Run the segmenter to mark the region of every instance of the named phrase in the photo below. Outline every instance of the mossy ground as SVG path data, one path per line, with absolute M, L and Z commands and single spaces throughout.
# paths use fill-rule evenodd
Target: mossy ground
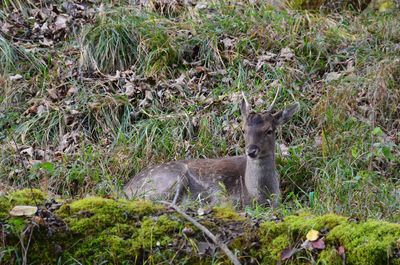
M 24 234 L 23 242 L 28 243 L 29 233 L 25 231 L 32 231 L 32 240 L 27 251 L 29 263 L 52 264 L 59 262 L 70 264 L 103 264 L 104 262 L 112 264 L 158 264 L 168 262 L 176 264 L 208 264 L 213 261 L 227 263 L 226 257 L 219 251 L 202 253 L 198 246 L 208 244 L 211 248 L 215 248 L 203 234 L 179 215 L 163 206 L 147 201 L 131 201 L 110 199 L 98 197 L 89 197 L 65 203 L 53 213 L 66 227 L 57 231 L 51 226 L 51 218 L 43 218 L 44 222 L 33 227 L 34 218 L 17 218 L 4 214 L 0 220 L 3 232 L 3 244 L 0 259 L 0 264 L 18 263 L 23 254 L 19 238 Z M 276 264 L 281 258 L 282 251 L 287 248 L 297 248 L 305 241 L 307 232 L 312 229 L 320 231 L 325 241 L 326 246 L 324 250 L 300 250 L 284 263 L 287 264 L 342 264 L 342 257 L 338 253 L 338 247 L 344 247 L 346 256 L 346 264 L 398 264 L 399 260 L 396 256 L 399 251 L 396 241 L 400 238 L 400 225 L 376 220 L 359 221 L 332 214 L 317 216 L 306 213 L 288 216 L 281 220 L 271 221 L 259 220 L 259 225 L 252 224 L 250 219 L 239 215 L 231 209 L 219 207 L 205 215 L 195 217 L 222 240 L 236 253 L 243 264 L 249 264 L 252 259 L 264 264 Z M 30 204 L 31 193 L 25 191 L 12 193 L 6 197 L 19 199 L 11 201 L 10 206 L 21 203 Z M 184 227 L 193 229 L 192 233 L 182 233 Z M 35 191 L 36 196 L 46 198 L 45 194 Z

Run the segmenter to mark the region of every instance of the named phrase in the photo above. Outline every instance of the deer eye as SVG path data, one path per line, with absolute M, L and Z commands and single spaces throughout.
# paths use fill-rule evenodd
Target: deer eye
M 272 129 L 268 129 L 267 131 L 266 129 L 266 134 L 270 135 L 274 132 L 273 131 Z

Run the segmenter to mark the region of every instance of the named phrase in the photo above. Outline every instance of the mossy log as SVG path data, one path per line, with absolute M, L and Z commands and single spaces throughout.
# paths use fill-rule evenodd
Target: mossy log
M 212 264 L 230 264 L 224 255 L 203 233 L 173 210 L 161 205 L 146 201 L 131 201 L 93 197 L 67 202 L 57 203 L 39 191 L 22 190 L 0 197 L 0 264 L 87 264 Z M 288 216 L 278 220 L 270 221 L 255 220 L 241 215 L 229 208 L 215 208 L 200 217 L 196 212 L 191 214 L 230 248 L 237 256 L 242 264 L 400 264 L 400 224 L 374 220 L 366 220 L 362 221 L 332 214 L 317 216 L 306 213 Z M 16 205 L 36 205 L 40 206 L 35 216 L 14 217 L 8 213 Z M 308 244 L 306 235 L 311 229 L 319 232 L 318 245 Z

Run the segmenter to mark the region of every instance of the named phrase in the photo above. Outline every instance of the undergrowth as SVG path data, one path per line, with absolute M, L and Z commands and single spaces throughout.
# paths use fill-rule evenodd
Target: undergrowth
M 398 102 L 400 96 L 399 19 L 395 10 L 381 13 L 371 10 L 360 13 L 346 11 L 328 14 L 303 10 L 275 10 L 266 5 L 208 3 L 205 8 L 181 7 L 161 7 L 154 3 L 146 8 L 124 4 L 104 6 L 78 30 L 69 31 L 51 47 L 28 50 L 29 42 L 17 41 L 8 35 L 0 36 L 1 59 L 0 98 L 1 164 L 0 169 L 1 189 L 27 187 L 28 183 L 60 195 L 81 197 L 86 194 L 117 195 L 122 185 L 143 167 L 169 160 L 204 157 L 210 158 L 243 153 L 243 141 L 240 123 L 239 104 L 243 90 L 259 109 L 266 109 L 279 86 L 281 91 L 277 99 L 277 109 L 298 100 L 302 110 L 276 134 L 279 144 L 277 160 L 284 196 L 281 211 L 286 215 L 305 208 L 316 213 L 332 212 L 363 218 L 371 217 L 393 221 L 400 221 L 399 164 L 400 112 Z M 255 206 L 247 211 L 255 215 L 271 212 L 266 209 Z M 5 10 L 2 21 L 10 20 Z M 20 78 L 9 78 L 20 73 Z

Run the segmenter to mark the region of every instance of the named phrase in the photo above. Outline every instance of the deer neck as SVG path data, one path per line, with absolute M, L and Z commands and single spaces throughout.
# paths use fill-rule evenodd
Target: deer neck
M 259 201 L 265 201 L 267 195 L 274 191 L 275 189 L 277 174 L 276 176 L 275 155 L 275 151 L 273 147 L 272 150 L 265 156 L 259 159 L 252 159 L 248 157 L 246 162 L 245 183 L 246 188 L 248 193 L 251 198 L 255 198 Z

